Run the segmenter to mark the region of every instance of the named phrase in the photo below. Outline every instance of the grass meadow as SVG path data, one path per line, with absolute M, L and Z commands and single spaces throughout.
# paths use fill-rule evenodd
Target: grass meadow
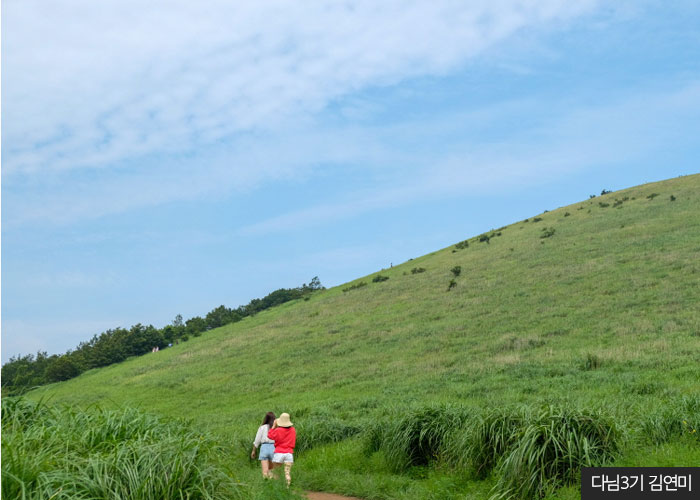
M 247 458 L 255 432 L 265 411 L 289 412 L 299 434 L 293 480 L 296 488 L 339 492 L 369 499 L 450 498 L 579 498 L 579 466 L 593 464 L 636 466 L 700 465 L 700 307 L 700 174 L 610 193 L 544 213 L 480 235 L 467 235 L 461 243 L 312 295 L 310 299 L 287 303 L 165 350 L 85 373 L 76 379 L 36 389 L 28 397 L 84 409 L 96 404 L 105 409 L 135 408 L 166 421 L 184 419 L 216 441 L 227 475 L 257 485 L 257 464 Z M 235 493 L 251 498 L 259 488 L 243 489 Z

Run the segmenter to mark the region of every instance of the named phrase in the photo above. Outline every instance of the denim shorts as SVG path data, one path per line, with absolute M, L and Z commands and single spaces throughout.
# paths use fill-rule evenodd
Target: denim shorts
M 275 447 L 274 443 L 263 443 L 260 448 L 259 460 L 267 460 L 272 461 L 274 453 Z
M 292 463 L 294 462 L 292 453 L 275 453 L 272 461 L 275 463 Z

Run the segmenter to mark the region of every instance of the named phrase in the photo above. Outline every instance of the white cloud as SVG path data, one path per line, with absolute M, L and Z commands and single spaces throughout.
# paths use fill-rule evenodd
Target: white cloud
M 136 167 L 102 171 L 88 179 L 79 177 L 56 188 L 51 177 L 30 192 L 3 187 L 6 205 L 14 207 L 12 215 L 5 215 L 6 228 L 38 221 L 66 223 L 175 201 L 227 195 L 233 191 L 249 191 L 272 181 L 329 173 L 329 169 L 358 169 L 353 175 L 375 185 L 376 189 L 348 189 L 341 199 L 279 215 L 241 228 L 241 235 L 262 234 L 318 225 L 388 207 L 401 206 L 413 202 L 482 191 L 490 186 L 518 185 L 551 176 L 565 175 L 581 168 L 643 158 L 673 144 L 689 140 L 684 132 L 700 115 L 700 82 L 690 82 L 679 88 L 642 91 L 591 107 L 550 100 L 548 114 L 540 115 L 541 101 L 500 102 L 480 109 L 373 126 L 336 126 L 328 129 L 311 122 L 245 136 L 231 146 L 215 148 L 195 156 L 170 156 L 143 169 Z M 529 126 L 500 129 L 502 122 L 516 122 L 526 120 Z M 479 135 L 480 131 L 498 128 L 498 134 L 484 141 Z M 440 148 L 434 148 L 433 137 L 440 140 Z
M 293 211 L 245 226 L 239 230 L 241 235 L 260 235 L 317 226 L 386 208 L 398 207 L 424 201 L 456 196 L 480 195 L 495 188 L 500 192 L 511 188 L 537 184 L 546 179 L 569 175 L 577 170 L 604 165 L 614 165 L 647 158 L 670 148 L 684 148 L 689 139 L 685 130 L 700 119 L 700 81 L 689 83 L 678 89 L 639 93 L 605 105 L 567 109 L 529 129 L 519 129 L 497 141 L 473 143 L 467 140 L 456 148 L 439 155 L 431 152 L 414 158 L 413 164 L 402 177 L 411 180 L 396 186 L 396 179 L 373 190 L 352 193 L 346 198 Z M 446 131 L 464 116 L 432 123 L 400 124 L 401 135 L 408 138 L 438 126 Z M 498 105 L 492 111 L 482 110 L 477 113 L 483 119 L 503 113 L 504 105 Z M 521 108 L 519 113 L 528 113 L 528 106 L 538 106 L 538 103 L 510 103 L 510 110 Z M 391 126 L 380 134 L 384 136 L 398 135 Z
M 23 0 L 3 4 L 3 71 L 4 176 L 43 171 L 108 166 L 123 160 L 160 152 L 186 152 L 243 131 L 265 129 L 298 112 L 319 110 L 332 99 L 369 86 L 393 83 L 412 76 L 445 72 L 523 28 L 564 21 L 591 9 L 595 1 L 511 0 L 470 2 L 362 1 L 349 3 L 305 2 L 277 1 L 234 3 L 224 1 L 206 2 L 94 2 L 83 0 L 48 3 L 35 0 Z

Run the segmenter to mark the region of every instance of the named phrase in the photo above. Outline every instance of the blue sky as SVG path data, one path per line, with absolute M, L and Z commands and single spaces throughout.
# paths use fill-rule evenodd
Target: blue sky
M 43 350 L 58 354 L 107 329 L 141 323 L 164 326 L 176 316 L 202 315 L 220 304 L 235 307 L 278 288 L 297 286 L 317 275 L 330 287 L 446 246 L 489 229 L 586 198 L 592 194 L 700 171 L 700 6 L 695 2 L 560 0 L 330 2 L 179 2 L 6 0 L 2 8 L 2 358 Z

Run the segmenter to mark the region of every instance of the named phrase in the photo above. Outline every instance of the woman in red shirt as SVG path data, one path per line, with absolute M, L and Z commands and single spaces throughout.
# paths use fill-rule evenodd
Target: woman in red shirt
M 293 453 L 296 442 L 296 432 L 291 421 L 288 413 L 282 413 L 279 418 L 275 420 L 272 428 L 268 433 L 268 438 L 275 441 L 275 450 L 272 461 L 272 470 L 284 464 L 285 470 L 285 476 L 288 487 L 291 481 L 291 468 L 293 464 Z

